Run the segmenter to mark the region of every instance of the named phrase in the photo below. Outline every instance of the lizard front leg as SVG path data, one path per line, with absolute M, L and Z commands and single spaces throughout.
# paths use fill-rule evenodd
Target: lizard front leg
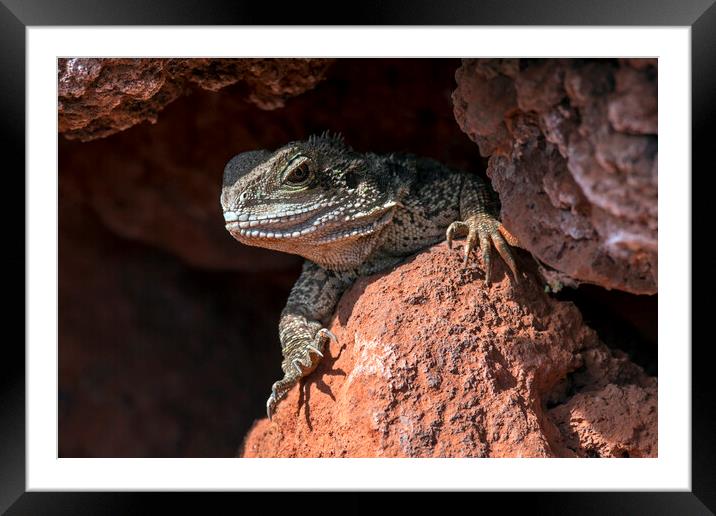
M 309 374 L 316 368 L 330 339 L 336 338 L 325 326 L 333 312 L 341 294 L 355 279 L 355 273 L 347 272 L 334 272 L 326 270 L 312 262 L 305 261 L 301 275 L 291 290 L 286 306 L 282 312 L 279 324 L 279 333 L 282 349 L 283 359 L 281 367 L 284 373 L 283 378 L 273 384 L 271 394 L 267 401 L 267 414 L 270 420 L 278 403 L 297 382 L 300 378 Z
M 471 175 L 465 177 L 461 187 L 460 196 L 460 215 L 462 220 L 453 222 L 447 229 L 446 236 L 448 247 L 452 248 L 453 238 L 458 235 L 466 235 L 466 241 L 464 249 L 464 263 L 467 263 L 470 254 L 478 242 L 481 249 L 485 271 L 485 281 L 488 285 L 491 281 L 491 248 L 493 244 L 513 273 L 515 283 L 518 283 L 518 275 L 515 261 L 509 246 L 518 246 L 518 241 L 500 222 L 496 217 L 497 206 L 489 187 L 477 176 Z

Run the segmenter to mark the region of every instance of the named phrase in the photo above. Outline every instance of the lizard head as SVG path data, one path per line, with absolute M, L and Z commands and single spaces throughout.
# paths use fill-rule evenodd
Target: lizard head
M 301 255 L 321 265 L 336 268 L 347 268 L 359 264 L 373 248 L 381 231 L 391 220 L 401 189 L 399 182 L 381 166 L 377 155 L 356 153 L 339 137 L 325 134 L 288 144 L 275 151 L 251 151 L 234 156 L 225 166 L 221 201 L 226 227 L 233 237 L 243 243 Z

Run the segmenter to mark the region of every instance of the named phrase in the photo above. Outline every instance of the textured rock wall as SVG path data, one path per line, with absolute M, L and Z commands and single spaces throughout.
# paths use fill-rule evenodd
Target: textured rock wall
M 86 141 L 108 136 L 146 120 L 156 122 L 159 112 L 178 97 L 198 88 L 215 91 L 238 82 L 244 87 L 247 100 L 263 109 L 274 109 L 283 106 L 286 99 L 312 88 L 325 77 L 326 70 L 333 60 L 327 59 L 133 59 L 62 58 L 58 60 L 58 109 L 59 131 L 68 138 Z
M 525 248 L 546 264 L 545 278 L 555 286 L 586 282 L 639 294 L 655 294 L 657 286 L 657 60 L 487 59 L 483 60 L 465 60 L 456 74 L 457 87 L 453 95 L 455 116 L 461 127 L 489 158 L 487 173 L 501 198 L 503 221 Z
M 628 360 L 624 353 L 610 350 L 584 322 L 573 304 L 554 300 L 544 292 L 534 273 L 513 289 L 501 263 L 497 267 L 496 282 L 488 288 L 483 281 L 485 271 L 476 263 L 463 268 L 459 254 L 441 243 L 386 274 L 360 279 L 341 300 L 330 328 L 338 338 L 316 371 L 288 395 L 271 422 L 263 418 L 249 433 L 243 449 L 244 457 L 375 457 L 648 457 L 657 455 L 657 382 Z M 523 257 L 519 266 L 529 269 L 530 259 Z

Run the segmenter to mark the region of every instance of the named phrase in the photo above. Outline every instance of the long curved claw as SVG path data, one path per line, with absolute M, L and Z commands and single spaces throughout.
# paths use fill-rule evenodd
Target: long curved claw
M 464 265 L 467 265 L 470 253 L 473 251 L 477 243 L 478 238 L 478 234 L 474 227 L 470 227 L 466 240 L 464 249 L 463 262 Z
M 455 221 L 449 225 L 446 231 L 446 237 L 448 248 L 452 250 L 452 244 L 454 237 L 458 234 L 463 234 L 469 232 L 469 226 L 465 222 L 459 221 Z
M 266 403 L 266 406 L 267 416 L 270 422 L 271 420 L 277 403 L 274 394 L 272 393 L 269 397 Z
M 272 388 L 272 392 L 267 401 L 266 404 L 267 415 L 269 420 L 272 420 L 272 417 L 275 412 L 276 406 L 282 397 L 277 391 L 277 387 L 280 382 L 275 382 Z
M 299 376 L 299 377 L 303 375 L 303 371 L 301 367 L 302 363 L 297 359 L 294 359 L 292 362 L 292 366 L 293 365 L 295 370 Z
M 501 224 L 498 226 L 498 230 L 510 246 L 519 247 L 519 240 Z
M 318 331 L 317 336 L 327 337 L 331 340 L 333 340 L 337 344 L 338 340 L 336 336 L 329 330 L 325 328 L 322 328 L 322 329 Z
M 480 232 L 480 244 L 485 271 L 485 283 L 490 286 L 491 283 L 491 256 L 490 239 L 485 232 Z
M 314 353 L 320 357 L 323 358 L 323 353 L 315 347 L 311 345 L 307 345 L 309 346 L 306 346 L 307 350 Z
M 513 273 L 514 280 L 516 284 L 519 283 L 517 269 L 515 261 L 509 248 L 500 231 L 500 233 L 493 234 L 492 239 L 495 247 L 500 255 Z

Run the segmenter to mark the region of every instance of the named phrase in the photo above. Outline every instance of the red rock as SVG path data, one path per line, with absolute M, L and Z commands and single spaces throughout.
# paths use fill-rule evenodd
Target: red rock
M 564 60 L 558 59 L 550 59 L 541 66 L 529 66 L 520 72 L 516 70 L 512 76 L 515 80 L 514 84 L 517 92 L 517 100 L 519 108 L 523 111 L 533 111 L 538 112 L 547 111 L 560 102 L 565 97 L 564 84 L 564 77 L 565 71 Z
M 338 338 L 316 371 L 291 391 L 270 423 L 267 419 L 257 421 L 244 442 L 243 457 L 501 457 L 656 456 L 656 382 L 619 352 L 611 352 L 582 320 L 573 304 L 557 301 L 545 294 L 531 271 L 514 290 L 501 262 L 496 265 L 495 284 L 486 288 L 479 261 L 463 269 L 459 253 L 439 244 L 385 274 L 360 279 L 341 299 L 330 328 Z M 529 260 L 521 259 L 522 267 L 529 267 Z
M 86 141 L 107 136 L 146 120 L 156 122 L 159 113 L 165 106 L 193 89 L 218 90 L 239 81 L 247 88 L 244 97 L 263 109 L 274 109 L 283 106 L 286 98 L 300 94 L 313 87 L 323 79 L 332 59 L 171 59 L 63 58 L 58 60 L 58 97 L 59 131 L 68 138 Z
M 460 95 L 453 95 L 453 101 L 455 105 L 455 116 L 462 129 L 479 145 L 481 154 L 486 157 L 499 151 L 504 152 L 509 142 L 509 136 L 504 116 L 516 103 L 515 91 L 513 81 L 508 77 L 497 74 L 491 69 L 487 73 L 495 73 L 495 76 L 482 76 L 480 82 L 471 80 L 479 71 L 479 61 L 466 62 L 455 73 Z
M 642 387 L 633 385 L 621 386 L 611 384 L 601 389 L 578 394 L 564 404 L 549 411 L 551 415 L 565 439 L 566 445 L 580 457 L 654 457 L 658 456 L 656 431 L 657 409 L 657 389 L 655 384 Z
M 506 67 L 504 60 L 465 60 L 455 75 L 458 85 L 453 94 L 455 116 L 462 129 L 477 143 L 483 155 L 490 156 L 487 173 L 502 201 L 502 220 L 529 251 L 571 283 L 586 282 L 639 294 L 654 294 L 657 290 L 657 188 L 656 63 L 638 61 L 525 59 Z
M 613 127 L 617 131 L 634 134 L 658 134 L 658 102 L 656 72 L 656 66 L 641 70 L 628 67 L 623 67 L 618 70 L 615 76 L 616 81 L 615 92 L 609 101 L 608 108 L 608 118 Z

